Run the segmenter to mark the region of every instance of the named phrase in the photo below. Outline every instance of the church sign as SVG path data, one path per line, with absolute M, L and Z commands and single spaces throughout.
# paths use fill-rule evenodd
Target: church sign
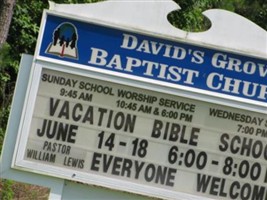
M 162 198 L 188 198 L 192 195 L 221 199 L 267 199 L 267 167 L 267 118 L 265 113 L 208 101 L 210 97 L 255 105 L 265 106 L 267 95 L 267 65 L 264 59 L 197 45 L 124 28 L 96 23 L 66 16 L 47 11 L 45 13 L 31 78 L 28 88 L 28 98 L 24 106 L 24 115 L 21 121 L 16 150 L 13 160 L 14 168 L 86 183 Z M 207 101 L 199 100 L 199 95 L 205 96 Z M 182 95 L 182 91 L 187 91 L 191 96 Z

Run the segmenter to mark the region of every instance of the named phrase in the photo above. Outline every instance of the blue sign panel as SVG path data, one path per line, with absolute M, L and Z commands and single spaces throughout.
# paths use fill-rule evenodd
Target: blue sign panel
M 139 33 L 124 30 L 71 19 L 64 18 L 48 14 L 42 38 L 39 55 L 45 57 L 77 64 L 80 64 L 89 68 L 96 68 L 144 78 L 156 81 L 169 83 L 189 88 L 199 89 L 205 91 L 228 95 L 261 102 L 266 102 L 267 96 L 267 60 L 240 55 L 220 50 L 210 49 L 177 41 L 168 40 L 153 36 L 144 35 Z

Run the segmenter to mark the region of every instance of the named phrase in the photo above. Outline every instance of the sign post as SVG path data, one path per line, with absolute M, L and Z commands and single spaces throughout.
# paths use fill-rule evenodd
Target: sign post
M 266 185 L 267 181 L 267 120 L 266 113 L 267 85 L 266 81 L 267 71 L 267 63 L 266 58 L 245 53 L 183 40 L 166 35 L 159 36 L 146 30 L 141 30 L 105 23 L 52 11 L 45 10 L 38 44 L 37 46 L 17 134 L 17 140 L 12 163 L 12 168 L 70 181 L 74 181 L 147 196 L 170 199 L 263 199 L 267 197 Z

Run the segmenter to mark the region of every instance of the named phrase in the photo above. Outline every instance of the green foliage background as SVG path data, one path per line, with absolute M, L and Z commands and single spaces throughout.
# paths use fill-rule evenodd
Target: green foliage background
M 174 26 L 178 27 L 181 29 L 189 31 L 202 31 L 208 29 L 211 23 L 202 15 L 202 12 L 209 9 L 218 8 L 223 9 L 237 13 L 249 19 L 267 31 L 267 0 L 174 0 L 181 8 L 181 10 L 172 12 L 168 17 L 168 18 Z
M 13 93 L 19 65 L 21 53 L 34 54 L 34 50 L 36 42 L 43 9 L 48 8 L 48 1 L 42 0 L 17 0 L 11 25 L 7 41 L 3 48 L 0 51 L 0 155 L 2 147 L 5 132 Z M 210 27 L 210 23 L 202 14 L 202 12 L 208 9 L 217 8 L 225 9 L 240 14 L 254 22 L 267 31 L 267 0 L 174 0 L 183 9 L 179 10 L 173 11 L 167 16 L 170 23 L 179 28 L 188 31 L 204 31 Z M 0 198 L 8 200 L 13 199 L 14 195 L 11 189 L 12 182 L 3 180 L 2 191 L 0 186 Z M 57 3 L 92 3 L 104 0 L 53 0 Z

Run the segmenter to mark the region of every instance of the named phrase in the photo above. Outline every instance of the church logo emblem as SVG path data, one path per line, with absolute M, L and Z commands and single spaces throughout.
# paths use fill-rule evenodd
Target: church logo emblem
M 69 58 L 78 59 L 78 51 L 77 46 L 78 36 L 76 27 L 72 24 L 67 22 L 63 22 L 65 23 L 61 23 L 54 31 L 53 34 L 52 41 L 49 45 L 46 51 L 46 53 L 50 54 L 57 55 L 60 57 L 65 57 Z

